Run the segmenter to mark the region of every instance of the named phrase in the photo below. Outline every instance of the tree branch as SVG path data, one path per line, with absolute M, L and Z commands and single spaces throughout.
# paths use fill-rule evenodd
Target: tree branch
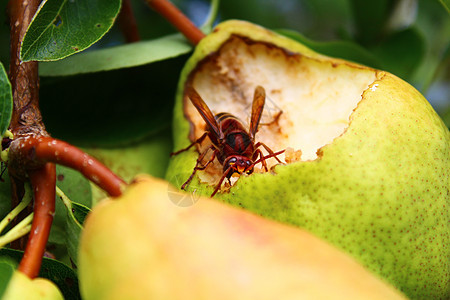
M 12 87 L 14 105 L 10 128 L 15 136 L 32 132 L 38 132 L 42 134 L 45 132 L 42 120 L 41 114 L 38 108 L 39 98 L 39 87 L 38 66 L 38 62 L 22 62 L 20 59 L 20 51 L 21 43 L 29 25 L 38 7 L 40 1 L 36 0 L 10 0 L 9 4 L 10 26 L 10 50 L 11 54 L 9 75 Z
M 43 128 L 42 119 L 38 106 L 39 97 L 39 87 L 38 66 L 37 62 L 30 62 L 22 63 L 20 59 L 20 46 L 27 29 L 38 7 L 40 0 L 34 0 L 24 1 L 16 0 L 10 0 L 8 4 L 8 9 L 10 25 L 10 59 L 9 78 L 11 83 L 13 96 L 13 111 L 10 126 L 10 130 L 17 136 L 31 132 L 46 132 Z M 14 171 L 8 165 L 9 174 L 11 179 L 12 205 L 14 207 L 21 201 L 23 194 L 23 178 L 13 176 Z M 16 249 L 25 249 L 25 237 L 11 243 L 11 246 Z M 29 214 L 32 210 L 31 206 L 19 215 L 13 222 L 13 226 L 25 216 Z
M 147 4 L 153 9 L 161 15 L 167 20 L 185 36 L 193 46 L 197 45 L 202 38 L 206 35 L 198 28 L 177 8 L 173 4 L 167 0 L 146 0 Z
M 23 166 L 28 162 L 29 164 L 26 169 L 32 169 L 44 163 L 51 162 L 63 165 L 69 167 L 78 171 L 105 191 L 111 196 L 120 196 L 126 183 L 109 169 L 97 160 L 78 148 L 65 142 L 50 137 L 40 136 L 42 137 L 29 136 L 13 141 L 10 147 L 10 156 L 11 163 L 15 162 Z

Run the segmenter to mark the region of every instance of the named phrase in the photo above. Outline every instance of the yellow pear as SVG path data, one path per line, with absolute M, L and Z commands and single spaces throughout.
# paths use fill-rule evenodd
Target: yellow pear
M 79 276 L 81 293 L 84 300 L 119 299 L 196 299 L 342 299 L 405 299 L 403 295 L 373 275 L 345 254 L 304 230 L 274 222 L 208 198 L 198 198 L 191 194 L 178 192 L 165 181 L 141 175 L 127 189 L 120 198 L 101 201 L 88 216 L 81 239 L 79 254 Z M 177 206 L 177 196 L 192 198 L 192 205 L 187 207 Z
M 21 272 L 16 270 L 14 273 L 2 298 L 2 300 L 53 300 L 65 299 L 64 298 L 61 292 L 55 284 L 47 279 L 39 278 L 31 279 Z
M 215 198 L 252 211 L 265 217 L 304 228 L 350 254 L 366 267 L 387 280 L 412 298 L 427 299 L 450 298 L 450 235 L 449 218 L 450 196 L 450 132 L 424 97 L 410 85 L 392 74 L 350 62 L 321 55 L 292 40 L 251 23 L 232 20 L 218 25 L 215 30 L 200 42 L 182 72 L 177 94 L 174 121 L 174 151 L 184 148 L 201 136 L 207 128 L 202 117 L 189 99 L 186 87 L 194 88 L 214 114 L 225 112 L 230 113 L 249 124 L 255 87 L 261 86 L 265 89 L 266 103 L 260 125 L 254 143 L 262 142 L 274 151 L 287 150 L 279 157 L 287 165 L 280 165 L 273 157 L 267 160 L 270 171 L 266 173 L 259 163 L 252 175 L 242 175 L 230 185 L 226 179 Z M 172 158 L 165 178 L 179 188 L 189 178 L 197 159 L 212 143 L 206 138 L 201 144 Z M 223 173 L 223 166 L 215 159 L 206 169 L 197 171 L 187 190 L 210 196 Z M 204 155 L 203 165 L 210 160 L 213 150 Z

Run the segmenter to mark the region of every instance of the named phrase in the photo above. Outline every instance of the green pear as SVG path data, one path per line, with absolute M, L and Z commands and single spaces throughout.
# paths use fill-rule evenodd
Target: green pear
M 255 142 L 262 142 L 274 151 L 287 150 L 279 158 L 287 163 L 282 165 L 272 158 L 267 160 L 270 170 L 266 173 L 259 164 L 253 174 L 232 179 L 231 185 L 225 180 L 215 198 L 252 211 L 260 215 L 304 228 L 350 254 L 370 270 L 384 278 L 414 299 L 450 298 L 450 231 L 449 227 L 450 185 L 450 132 L 423 96 L 410 85 L 392 74 L 350 62 L 321 55 L 292 40 L 250 23 L 239 21 L 226 21 L 200 42 L 182 72 L 177 94 L 174 119 L 174 151 L 187 147 L 207 130 L 205 122 L 187 96 L 185 87 L 192 85 L 213 113 L 228 112 L 245 122 L 249 122 L 253 97 L 256 86 L 261 85 L 266 91 L 266 104 Z M 166 178 L 178 187 L 189 177 L 200 154 L 212 144 L 206 139 L 199 145 L 174 156 L 170 162 Z M 208 195 L 212 193 L 223 173 L 223 166 L 215 160 L 206 169 L 197 171 L 187 190 Z M 205 157 L 203 164 L 212 156 L 211 150 Z
M 31 279 L 24 274 L 19 271 L 15 271 L 12 277 L 2 298 L 4 300 L 25 300 L 23 299 L 32 300 L 55 300 L 64 299 L 64 298 L 61 292 L 55 284 L 47 279 L 39 278 Z
M 195 198 L 195 195 L 179 192 L 165 181 L 141 175 L 129 186 L 120 198 L 101 201 L 88 216 L 81 239 L 79 254 L 79 272 L 80 288 L 83 299 L 155 299 L 171 300 L 182 299 L 286 299 L 406 299 L 402 294 L 373 275 L 347 255 L 304 230 L 265 219 L 239 208 L 235 208 L 208 198 Z M 195 204 L 188 207 L 181 207 L 174 204 L 173 193 L 193 198 Z

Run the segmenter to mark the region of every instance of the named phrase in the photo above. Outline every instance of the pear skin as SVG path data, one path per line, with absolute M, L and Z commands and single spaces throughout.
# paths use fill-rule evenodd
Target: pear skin
M 118 199 L 107 199 L 96 206 L 87 218 L 81 240 L 79 255 L 79 271 L 80 287 L 83 299 L 218 299 L 405 299 L 403 295 L 373 275 L 345 254 L 304 230 L 274 222 L 208 198 L 200 198 L 190 207 L 181 207 L 174 204 L 168 196 L 168 182 L 146 176 L 139 176 Z

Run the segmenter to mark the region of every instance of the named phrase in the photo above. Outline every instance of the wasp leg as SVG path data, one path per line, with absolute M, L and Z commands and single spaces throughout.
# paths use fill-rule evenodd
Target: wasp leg
M 232 171 L 232 167 L 230 166 L 224 173 L 221 178 L 218 184 L 215 189 L 211 195 L 211 197 L 215 197 L 213 196 L 217 193 L 221 186 L 224 179 L 227 178 L 228 178 L 228 174 Z
M 215 159 L 216 155 L 219 152 L 212 146 L 206 150 L 205 153 L 210 149 L 213 149 L 214 151 L 210 159 L 210 160 L 207 161 L 205 165 L 201 166 L 198 166 L 198 165 L 193 169 L 198 170 L 203 170 Z M 203 157 L 199 157 L 200 161 L 200 163 L 202 159 L 203 161 Z M 199 163 L 199 161 L 196 162 Z
M 272 157 L 276 157 L 276 156 L 281 154 L 286 151 L 285 150 L 281 150 L 281 151 L 276 152 L 262 157 L 258 160 L 253 163 L 253 165 L 255 165 L 259 163 L 260 162 L 264 161 L 264 160 Z
M 258 148 L 255 152 L 253 157 L 253 161 L 255 161 L 257 160 L 258 162 L 260 161 L 262 164 L 266 172 L 268 172 L 268 170 L 264 155 L 263 154 Z M 258 157 L 259 155 L 260 159 L 258 161 Z M 255 166 L 256 162 L 254 164 Z
M 275 155 L 273 151 L 267 146 L 263 143 L 261 142 L 259 142 L 255 144 L 255 148 L 257 148 L 261 146 L 263 146 L 265 150 L 270 154 L 264 157 L 266 158 L 263 159 L 271 158 L 269 157 L 274 157 L 279 163 L 283 163 L 277 158 L 277 155 L 282 153 L 286 150 L 282 150 L 281 152 L 276 152 L 279 153 Z
M 182 149 L 175 152 L 173 152 L 169 155 L 172 156 L 177 155 L 182 152 L 186 151 L 192 147 L 193 145 L 202 143 L 202 142 L 208 134 L 208 132 L 205 132 L 202 136 L 195 141 L 191 143 L 188 147 Z
M 215 146 L 211 146 L 203 152 L 198 158 L 195 166 L 192 173 L 188 179 L 180 188 L 184 190 L 187 185 L 191 182 L 197 170 L 204 170 L 215 158 L 218 151 L 213 147 Z M 211 157 L 205 165 L 201 166 L 202 159 L 206 156 L 207 152 L 211 149 L 215 150 L 214 151 Z

